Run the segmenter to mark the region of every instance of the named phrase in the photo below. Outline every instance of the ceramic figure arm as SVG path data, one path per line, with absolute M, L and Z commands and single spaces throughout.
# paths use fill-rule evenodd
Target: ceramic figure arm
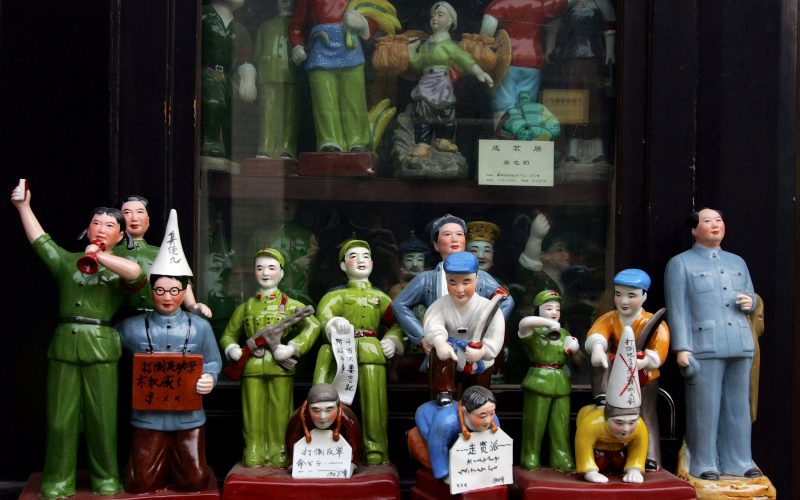
M 362 14 L 348 8 L 343 15 L 343 24 L 358 35 L 361 39 L 366 40 L 370 37 L 370 27 L 366 18 Z
M 427 309 L 423 320 L 424 326 L 424 341 L 429 345 L 436 349 L 436 353 L 440 360 L 445 360 L 449 359 L 458 360 L 453 348 L 447 341 L 449 334 L 446 327 L 444 315 L 442 310 L 445 304 L 450 302 L 449 296 L 445 296 L 437 300 Z
M 578 339 L 570 335 L 565 337 L 564 344 L 564 352 L 569 356 L 573 356 L 579 353 L 580 349 L 580 345 Z
M 656 369 L 662 366 L 668 354 L 669 344 L 669 330 L 667 324 L 662 322 L 648 343 L 644 351 L 644 358 L 637 361 L 638 369 Z
M 222 335 L 218 341 L 227 359 L 236 362 L 242 357 L 242 349 L 238 344 L 240 336 L 244 333 L 244 316 L 246 308 L 246 303 L 238 306 L 229 320 Z
M 538 327 L 545 327 L 554 330 L 560 329 L 561 327 L 559 322 L 551 319 L 538 316 L 527 316 L 520 321 L 518 331 L 518 336 L 523 339 L 531 335 L 534 329 Z
M 392 309 L 397 322 L 401 327 L 403 331 L 410 341 L 415 345 L 419 345 L 424 336 L 423 326 L 415 314 L 414 309 L 417 305 L 424 303 L 424 294 L 426 273 L 420 273 L 398 294 L 392 302 Z
M 687 281 L 687 271 L 682 258 L 678 255 L 669 260 L 665 271 L 664 286 L 664 295 L 667 311 L 667 320 L 670 330 L 670 341 L 672 350 L 677 353 L 677 361 L 680 366 L 684 367 L 688 366 L 692 348 L 692 333 L 690 327 L 690 290 Z
M 239 89 L 239 97 L 245 102 L 252 102 L 257 98 L 256 79 L 257 72 L 254 65 L 250 63 L 244 63 L 238 67 L 237 72 L 240 78 L 238 89 Z
M 607 29 L 604 31 L 605 53 L 606 54 L 605 59 L 606 64 L 613 64 L 615 61 L 615 30 L 616 16 L 614 7 L 609 0 L 594 0 L 601 12 Z
M 186 309 L 190 311 L 201 315 L 207 318 L 212 318 L 212 312 L 208 306 L 202 303 L 197 302 L 191 284 L 187 285 L 186 293 L 184 298 L 183 305 Z
M 597 367 L 601 366 L 607 369 L 608 365 L 608 357 L 607 353 L 608 349 L 608 342 L 607 338 L 604 334 L 597 332 L 595 326 L 597 322 L 593 326 L 585 342 L 585 351 L 591 356 L 591 365 Z
M 553 63 L 552 54 L 555 49 L 558 34 L 563 24 L 563 19 L 559 17 L 547 24 L 545 28 L 544 47 L 544 54 L 545 60 L 549 63 Z
M 134 281 L 140 279 L 144 279 L 144 275 L 139 264 L 132 260 L 114 255 L 109 252 L 102 251 L 96 253 L 98 263 L 104 266 L 125 280 L 130 281 Z M 90 245 L 86 249 L 87 253 L 94 250 L 98 246 L 94 245 Z
M 293 327 L 295 329 L 299 328 L 300 331 L 293 339 L 286 343 L 286 347 L 292 348 L 293 353 L 288 357 L 295 356 L 301 356 L 310 350 L 316 341 L 321 329 L 319 320 L 314 316 L 309 316 Z M 297 307 L 292 311 L 294 312 L 305 307 L 302 303 L 297 302 Z
M 633 470 L 644 471 L 644 467 L 647 456 L 648 440 L 647 430 L 643 420 L 639 418 L 636 428 L 633 433 L 631 441 L 627 445 L 627 457 L 624 469 L 627 473 Z
M 24 231 L 29 242 L 32 243 L 45 233 L 38 220 L 32 210 L 30 205 L 31 197 L 31 190 L 25 190 L 23 201 L 17 199 L 22 197 L 19 186 L 16 186 L 12 192 L 11 197 L 12 204 L 17 208 Z
M 480 31 L 480 35 L 484 36 L 493 37 L 495 36 L 499 23 L 497 18 L 489 14 L 485 14 L 482 19 Z
M 544 214 L 538 214 L 531 223 L 529 235 L 525 248 L 519 257 L 519 264 L 524 268 L 536 272 L 541 271 L 543 264 L 541 260 L 543 239 L 548 233 L 550 229 L 549 222 Z

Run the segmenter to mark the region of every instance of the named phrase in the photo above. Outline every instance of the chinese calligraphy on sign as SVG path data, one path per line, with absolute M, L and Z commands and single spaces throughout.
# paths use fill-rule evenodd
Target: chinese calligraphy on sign
M 344 437 L 340 436 L 338 441 L 334 441 L 332 430 L 312 429 L 310 433 L 312 438 L 310 443 L 306 442 L 305 436 L 294 444 L 293 453 L 292 478 L 327 478 L 334 479 L 339 478 L 343 479 L 350 478 L 353 472 L 352 459 L 352 448 Z
M 479 140 L 479 149 L 478 181 L 480 185 L 500 185 L 533 187 L 554 185 L 554 149 L 553 142 L 545 141 Z
M 489 430 L 472 433 L 470 439 L 466 441 L 461 434 L 450 450 L 450 493 L 454 494 L 513 483 L 513 440 L 500 428 L 494 433 Z
M 202 396 L 196 392 L 196 383 L 202 374 L 203 364 L 203 356 L 198 354 L 160 353 L 138 353 L 133 356 L 132 408 L 136 410 L 177 410 L 181 411 L 202 409 Z
M 348 405 L 352 404 L 357 386 L 358 380 L 358 372 L 355 334 L 351 324 L 347 332 L 342 332 L 337 331 L 331 334 L 330 339 L 331 345 L 337 364 L 337 371 L 333 381 L 342 402 Z

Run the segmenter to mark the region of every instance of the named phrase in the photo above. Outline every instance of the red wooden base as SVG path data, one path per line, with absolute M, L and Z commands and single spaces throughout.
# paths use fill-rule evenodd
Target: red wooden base
M 521 499 L 551 500 L 576 499 L 591 499 L 640 500 L 651 495 L 661 500 L 696 500 L 696 492 L 692 486 L 663 469 L 655 472 L 645 472 L 644 482 L 640 484 L 632 484 L 623 482 L 620 475 L 610 473 L 608 484 L 597 484 L 586 482 L 580 474 L 566 474 L 550 469 L 531 471 L 514 466 L 514 481 Z
M 299 161 L 298 174 L 302 176 L 373 176 L 376 174 L 375 165 L 375 157 L 370 153 L 330 153 L 307 152 L 299 154 Z
M 499 500 L 508 498 L 508 487 L 505 485 L 471 491 L 455 495 L 450 495 L 449 485 L 434 478 L 431 471 L 427 469 L 418 469 L 416 475 L 416 483 L 411 489 L 410 500 L 435 500 L 448 499 L 471 500 Z
M 208 486 L 206 490 L 195 492 L 179 492 L 167 489 L 145 494 L 137 494 L 121 492 L 115 495 L 94 495 L 91 491 L 89 485 L 88 471 L 82 470 L 77 473 L 76 495 L 68 498 L 72 500 L 126 499 L 161 500 L 177 499 L 218 500 L 220 495 L 216 478 L 212 471 Z M 31 474 L 19 498 L 21 500 L 39 500 L 39 492 L 43 473 L 38 472 Z
M 238 462 L 228 473 L 223 488 L 223 500 L 243 500 L 271 498 L 286 500 L 320 500 L 334 498 L 345 498 L 349 500 L 366 499 L 397 500 L 401 498 L 398 473 L 394 465 L 364 466 L 359 467 L 350 479 L 293 479 L 288 470 L 263 467 L 245 468 Z
M 241 174 L 247 176 L 263 176 L 267 177 L 294 176 L 298 175 L 298 161 L 295 159 L 273 159 L 251 158 L 246 158 L 243 162 Z

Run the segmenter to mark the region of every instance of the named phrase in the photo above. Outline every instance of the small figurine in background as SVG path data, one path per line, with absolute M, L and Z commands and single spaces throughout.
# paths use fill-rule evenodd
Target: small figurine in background
M 361 462 L 361 428 L 357 418 L 352 410 L 341 402 L 336 388 L 332 384 L 318 383 L 310 387 L 306 400 L 292 415 L 286 431 L 286 447 L 290 464 L 292 461 L 293 446 L 301 438 L 312 439 L 309 430 L 314 428 L 333 431 L 335 441 L 340 436 L 345 439 L 352 449 L 352 463 L 357 467 Z
M 610 472 L 623 473 L 622 481 L 632 483 L 642 483 L 648 444 L 647 430 L 644 421 L 640 417 L 641 396 L 638 376 L 635 367 L 637 362 L 636 347 L 633 332 L 630 326 L 625 326 L 622 332 L 608 383 L 608 398 L 605 406 L 587 405 L 579 411 L 576 421 L 577 430 L 575 439 L 577 472 L 584 475 L 584 480 L 595 483 L 607 483 L 609 478 L 605 474 Z
M 268 159 L 273 158 L 292 159 L 297 157 L 297 148 L 299 121 L 300 90 L 298 86 L 300 78 L 297 67 L 291 60 L 289 33 L 289 27 L 294 9 L 295 0 L 277 0 L 277 16 L 261 24 L 256 34 L 255 57 L 258 73 L 258 79 L 261 108 L 261 124 L 257 157 Z
M 519 335 L 532 364 L 521 386 L 524 391 L 521 461 L 521 467 L 534 470 L 541 467 L 541 446 L 546 429 L 550 439 L 550 467 L 563 472 L 574 471 L 575 465 L 569 435 L 570 399 L 571 388 L 567 360 L 579 352 L 579 342 L 559 323 L 561 296 L 555 290 L 545 290 L 536 295 L 533 306 L 538 308 L 539 315 L 524 317 L 519 324 Z
M 427 258 L 431 251 L 429 246 L 415 236 L 414 231 L 411 231 L 409 237 L 398 245 L 398 251 L 400 259 L 400 282 L 392 286 L 388 292 L 389 296 L 394 299 L 410 281 L 420 273 L 426 270 L 426 264 Z
M 252 50 L 250 35 L 245 27 L 234 19 L 234 12 L 244 5 L 245 0 L 215 0 L 202 8 L 201 93 L 201 155 L 230 160 L 232 152 L 231 121 L 234 69 L 239 77 L 237 89 L 239 97 L 246 102 L 253 102 L 257 96 L 256 81 L 256 69 L 251 60 Z
M 285 260 L 281 252 L 273 248 L 263 248 L 254 254 L 254 274 L 259 290 L 255 295 L 236 308 L 219 342 L 227 358 L 240 364 L 245 351 L 238 343 L 243 336 L 247 341 L 247 351 L 251 356 L 245 360 L 241 376 L 244 449 L 242 463 L 245 467 L 254 467 L 268 464 L 274 467 L 286 467 L 288 463 L 285 441 L 286 427 L 294 407 L 293 400 L 293 381 L 296 359 L 310 350 L 319 334 L 319 322 L 312 316 L 301 318 L 292 326 L 281 328 L 280 323 L 290 317 L 296 316 L 305 306 L 284 293 L 278 288 L 284 275 Z M 274 325 L 278 330 L 269 348 L 257 347 L 256 339 L 262 328 Z
M 369 280 L 373 265 L 370 245 L 364 240 L 349 240 L 343 245 L 339 254 L 340 268 L 347 276 L 348 282 L 345 288 L 331 290 L 318 303 L 317 318 L 324 329 L 327 340 L 332 342 L 331 337 L 338 332 L 352 331 L 356 345 L 354 351 L 357 368 L 357 387 L 345 387 L 351 398 L 353 391 L 358 391 L 361 412 L 363 462 L 368 466 L 388 463 L 388 410 L 386 365 L 388 359 L 404 353 L 403 335 L 399 326 L 395 323 L 391 308 L 391 299 L 381 290 L 373 288 Z M 336 354 L 331 344 L 325 344 L 319 349 L 314 376 L 314 383 L 339 383 L 335 378 L 338 372 L 345 370 L 345 365 L 337 366 Z M 380 337 L 379 330 L 382 324 L 389 329 Z M 337 386 L 343 401 L 349 401 L 340 393 L 343 389 Z
M 465 390 L 459 402 L 441 406 L 434 401 L 426 402 L 418 408 L 415 415 L 416 428 L 409 432 L 409 448 L 413 456 L 423 464 L 429 463 L 434 477 L 449 483 L 450 448 L 461 433 L 468 437 L 469 432 L 478 432 L 496 428 L 500 425 L 496 413 L 496 398 L 489 389 L 479 386 L 472 386 Z
M 203 395 L 209 394 L 216 384 L 222 362 L 211 325 L 203 318 L 181 310 L 192 273 L 183 251 L 178 228 L 176 211 L 172 209 L 166 228 L 163 243 L 150 269 L 151 294 L 155 310 L 122 321 L 117 328 L 125 348 L 132 353 L 170 353 L 201 354 L 203 358 L 202 373 L 195 386 L 196 393 Z M 168 488 L 178 491 L 200 491 L 208 488 L 211 472 L 206 462 L 205 443 L 205 413 L 201 407 L 197 410 L 132 410 L 130 421 L 133 428 L 129 462 L 126 472 L 125 490 L 131 493 L 146 493 Z
M 138 195 L 130 195 L 119 201 L 119 209 L 125 219 L 127 232 L 133 241 L 133 247 L 129 248 L 125 245 L 119 245 L 114 248 L 114 254 L 137 262 L 145 274 L 149 274 L 152 265 L 159 251 L 159 247 L 148 244 L 145 239 L 145 235 L 150 226 L 150 219 L 148 209 L 149 201 L 145 197 Z M 135 295 L 131 295 L 127 305 L 128 312 L 132 314 L 147 312 L 154 309 L 150 285 L 148 284 Z M 211 318 L 212 312 L 210 308 L 204 304 L 196 301 L 191 283 L 188 283 L 185 292 L 183 306 L 189 311 Z
M 423 343 L 423 348 L 430 349 L 423 341 L 424 333 L 422 324 L 415 314 L 415 308 L 420 304 L 427 308 L 437 299 L 448 292 L 442 262 L 432 270 L 419 273 L 398 295 L 393 303 L 394 315 L 411 342 L 416 345 Z M 452 253 L 465 251 L 467 226 L 463 220 L 449 213 L 433 221 L 431 229 L 431 240 L 434 248 L 443 260 Z M 476 293 L 482 297 L 491 298 L 497 294 L 505 297 L 500 306 L 503 316 L 507 320 L 514 306 L 514 300 L 489 273 L 478 270 L 477 277 Z
M 561 127 L 558 118 L 544 105 L 535 101 L 531 93 L 523 90 L 518 96 L 516 105 L 508 109 L 505 115 L 498 124 L 494 138 L 507 140 L 540 141 L 549 141 L 554 140 L 561 134 Z
M 642 393 L 641 416 L 647 427 L 649 444 L 646 465 L 646 470 L 657 470 L 660 464 L 660 436 L 657 412 L 657 403 L 660 372 L 659 368 L 666 360 L 669 349 L 670 334 L 667 325 L 660 322 L 661 316 L 645 311 L 642 307 L 647 298 L 647 291 L 652 283 L 648 274 L 638 269 L 626 269 L 619 272 L 614 278 L 614 301 L 615 309 L 599 317 L 590 328 L 585 344 L 586 353 L 591 356 L 591 363 L 593 367 L 592 390 L 595 403 L 602 407 L 606 399 L 606 389 L 609 367 L 609 352 L 615 351 L 624 327 L 629 325 L 633 330 L 637 351 L 642 353 L 641 359 L 637 359 L 637 369 Z
M 466 388 L 476 384 L 488 388 L 491 383 L 492 365 L 503 347 L 505 331 L 505 322 L 502 314 L 496 314 L 503 296 L 497 296 L 491 300 L 476 294 L 478 265 L 477 258 L 470 252 L 456 252 L 447 257 L 443 264 L 448 293 L 435 301 L 427 310 L 423 321 L 425 342 L 433 348 L 430 359 L 431 393 L 440 405 L 448 404 L 456 394 L 459 387 Z
M 487 221 L 472 221 L 467 224 L 467 237 L 466 250 L 476 255 L 479 265 L 479 269 L 485 272 L 489 272 L 494 264 L 494 257 L 495 245 L 500 233 L 500 229 L 498 225 Z
M 675 256 L 668 262 L 665 273 L 665 296 L 672 337 L 672 347 L 685 380 L 686 396 L 686 443 L 690 457 L 688 470 L 691 475 L 706 480 L 719 480 L 721 474 L 757 479 L 763 475 L 753 462 L 751 453 L 750 390 L 750 376 L 755 344 L 747 316 L 753 313 L 756 302 L 753 285 L 747 266 L 742 258 L 721 249 L 720 245 L 725 235 L 725 224 L 720 211 L 704 207 L 686 219 L 696 243 L 691 249 Z
M 39 495 L 47 500 L 75 495 L 78 442 L 81 431 L 85 434 L 88 450 L 90 487 L 95 494 L 112 495 L 122 490 L 117 462 L 117 420 L 118 360 L 122 354 L 118 333 L 109 325 L 114 315 L 124 305 L 125 294 L 135 293 L 145 285 L 146 277 L 137 263 L 112 254 L 113 248 L 125 238 L 125 219 L 116 208 L 99 207 L 94 210 L 87 231 L 90 242 L 83 253 L 71 253 L 58 246 L 43 229 L 30 206 L 31 192 L 23 186 L 14 189 L 11 196 L 12 204 L 17 208 L 24 231 L 35 252 L 52 273 L 57 283 L 59 298 L 59 320 L 48 349 L 46 439 L 47 443 L 42 481 Z M 78 260 L 90 258 L 98 265 L 93 275 L 78 271 Z

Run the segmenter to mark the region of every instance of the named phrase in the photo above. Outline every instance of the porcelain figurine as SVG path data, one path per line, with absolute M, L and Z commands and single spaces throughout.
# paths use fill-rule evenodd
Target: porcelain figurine
M 498 139 L 532 141 L 530 140 L 545 141 L 555 140 L 561 134 L 561 127 L 558 118 L 544 105 L 535 101 L 532 94 L 526 91 L 521 91 L 514 106 L 508 109 L 505 115 L 498 124 L 498 130 L 493 137 Z
M 657 470 L 660 464 L 660 435 L 657 414 L 657 403 L 660 372 L 659 368 L 666 360 L 669 349 L 670 334 L 666 323 L 657 323 L 653 313 L 645 311 L 642 307 L 647 298 L 647 292 L 651 284 L 651 280 L 648 274 L 638 269 L 625 269 L 614 276 L 614 310 L 600 316 L 589 329 L 585 344 L 586 353 L 590 356 L 593 369 L 592 389 L 596 404 L 603 405 L 606 398 L 606 387 L 609 365 L 608 353 L 616 350 L 624 326 L 631 326 L 637 343 L 637 350 L 643 356 L 636 361 L 642 393 L 641 416 L 648 429 L 648 449 L 646 470 Z
M 129 248 L 125 245 L 117 245 L 114 249 L 114 254 L 137 262 L 141 267 L 144 273 L 149 274 L 152 265 L 159 251 L 159 247 L 148 244 L 145 239 L 145 235 L 150 226 L 149 203 L 148 199 L 139 195 L 131 195 L 120 200 L 118 207 L 126 221 L 126 231 L 133 241 L 133 247 Z M 153 310 L 154 306 L 149 283 L 135 295 L 131 295 L 130 299 L 126 305 L 129 315 Z M 209 318 L 213 315 L 210 308 L 196 300 L 191 283 L 185 288 L 183 307 L 189 311 L 202 315 Z
M 427 244 L 415 236 L 414 231 L 412 231 L 408 238 L 398 245 L 398 250 L 400 261 L 400 282 L 392 286 L 387 293 L 393 300 L 409 282 L 420 273 L 426 270 L 426 263 L 431 250 Z
M 536 295 L 533 306 L 538 308 L 538 316 L 524 317 L 519 324 L 519 334 L 531 365 L 521 385 L 524 392 L 521 459 L 520 466 L 533 470 L 541 468 L 541 447 L 545 432 L 549 434 L 550 467 L 563 472 L 575 471 L 575 463 L 569 438 L 570 398 L 571 388 L 567 361 L 579 351 L 579 343 L 560 323 L 561 296 L 555 290 L 545 290 Z
M 442 262 L 433 269 L 420 273 L 400 292 L 393 303 L 394 314 L 406 335 L 413 344 L 422 345 L 428 352 L 430 347 L 423 342 L 424 333 L 422 324 L 415 314 L 415 307 L 420 304 L 427 308 L 437 299 L 446 293 L 447 289 Z M 449 213 L 433 221 L 431 229 L 431 239 L 434 249 L 443 260 L 452 253 L 465 251 L 467 227 L 463 220 Z M 477 275 L 476 293 L 482 297 L 491 298 L 496 295 L 505 297 L 500 306 L 504 319 L 507 320 L 514 306 L 514 300 L 489 273 L 478 270 Z
M 754 310 L 756 303 L 753 285 L 746 263 L 741 257 L 723 250 L 720 246 L 725 234 L 725 224 L 720 210 L 703 208 L 686 219 L 695 241 L 692 248 L 671 258 L 665 270 L 665 297 L 672 338 L 672 347 L 685 380 L 686 396 L 686 443 L 689 454 L 689 474 L 703 480 L 718 480 L 722 474 L 749 478 L 761 477 L 762 473 L 753 462 L 751 454 L 750 376 L 755 344 L 747 318 Z
M 344 288 L 334 289 L 323 296 L 318 305 L 317 318 L 324 329 L 327 341 L 319 350 L 314 376 L 314 383 L 334 383 L 339 391 L 348 390 L 350 398 L 357 391 L 361 410 L 362 440 L 362 462 L 366 465 L 377 465 L 389 462 L 388 446 L 387 360 L 404 352 L 403 333 L 395 322 L 391 309 L 391 299 L 382 291 L 372 287 L 369 278 L 373 268 L 370 244 L 362 240 L 349 240 L 343 245 L 339 254 L 340 267 L 349 280 Z M 355 343 L 350 355 L 356 359 L 349 361 L 349 365 L 338 366 L 335 334 L 348 332 L 352 332 L 351 341 Z M 338 385 L 337 373 L 352 370 L 357 372 L 357 383 L 345 388 Z M 382 333 L 382 325 L 387 330 Z M 346 398 L 342 400 L 349 404 Z
M 124 347 L 131 353 L 177 353 L 202 355 L 201 374 L 195 385 L 195 391 L 201 395 L 208 395 L 215 387 L 222 363 L 215 336 L 210 324 L 203 317 L 181 310 L 190 278 L 193 274 L 184 254 L 178 228 L 176 211 L 172 210 L 166 227 L 164 240 L 150 269 L 151 299 L 155 310 L 122 321 L 117 327 Z M 132 493 L 147 493 L 168 488 L 178 491 L 200 491 L 208 488 L 211 471 L 206 462 L 205 443 L 205 414 L 202 408 L 195 410 L 132 410 L 130 420 L 133 429 L 129 462 L 126 472 L 125 491 Z
M 245 27 L 234 18 L 234 12 L 244 6 L 245 0 L 214 0 L 202 8 L 201 92 L 201 155 L 205 156 L 230 160 L 232 156 L 231 117 L 234 88 L 234 75 L 238 76 L 237 95 L 245 102 L 253 102 L 257 96 L 256 79 L 256 69 L 252 62 L 252 47 L 250 35 Z
M 34 251 L 53 274 L 59 290 L 59 322 L 48 348 L 46 438 L 47 443 L 40 494 L 42 498 L 51 499 L 67 497 L 76 494 L 76 475 L 79 435 L 84 432 L 88 448 L 90 489 L 96 494 L 115 494 L 121 490 L 117 457 L 117 420 L 118 360 L 121 355 L 121 345 L 117 331 L 110 326 L 115 313 L 122 307 L 128 293 L 135 293 L 145 285 L 146 277 L 137 263 L 112 254 L 114 247 L 125 238 L 125 219 L 116 208 L 99 207 L 93 211 L 87 231 L 90 243 L 82 253 L 68 252 L 56 244 L 41 226 L 31 207 L 31 191 L 16 187 L 11 195 L 12 203 L 18 210 L 24 232 Z M 97 265 L 95 274 L 81 273 L 77 267 L 78 260 L 91 253 Z
M 288 317 L 294 317 L 307 306 L 281 291 L 279 287 L 284 275 L 285 258 L 279 250 L 272 248 L 263 248 L 255 253 L 253 265 L 255 280 L 258 286 L 258 292 L 235 310 L 219 341 L 222 349 L 229 360 L 240 363 L 247 351 L 241 376 L 244 449 L 242 463 L 246 468 L 266 465 L 285 468 L 288 464 L 285 436 L 288 422 L 294 408 L 293 399 L 293 382 L 296 360 L 311 349 L 319 333 L 319 323 L 314 316 L 298 316 L 296 322 L 290 326 L 285 323 Z M 275 336 L 269 346 L 262 346 L 257 342 L 260 330 L 268 326 L 276 327 Z M 245 350 L 238 343 L 246 340 Z
M 466 246 L 467 251 L 475 254 L 478 260 L 480 270 L 489 272 L 494 264 L 494 260 L 495 246 L 500 233 L 500 227 L 492 222 L 484 221 L 472 221 L 467 223 L 468 235 Z
M 607 401 L 605 406 L 589 405 L 584 407 L 579 411 L 576 421 L 577 430 L 575 440 L 577 473 L 583 474 L 585 480 L 594 483 L 608 483 L 607 473 L 621 473 L 623 482 L 642 483 L 648 444 L 647 428 L 640 416 L 641 392 L 635 366 L 637 362 L 637 351 L 633 331 L 630 326 L 625 326 L 621 334 L 609 379 Z

